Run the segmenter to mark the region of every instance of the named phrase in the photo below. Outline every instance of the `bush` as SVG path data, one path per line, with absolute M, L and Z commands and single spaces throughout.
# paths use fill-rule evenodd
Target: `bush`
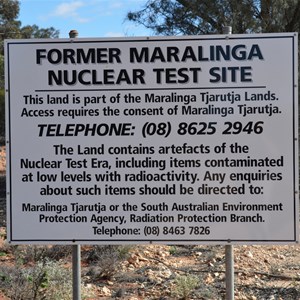
M 1 89 L 0 92 L 0 145 L 4 145 L 5 143 L 5 93 L 4 89 Z
M 92 264 L 88 273 L 88 275 L 95 279 L 111 279 L 117 272 L 122 261 L 122 260 L 126 258 L 130 250 L 130 246 L 119 246 L 109 245 L 107 246 L 94 246 L 88 254 L 86 259 L 88 263 Z
M 177 276 L 174 283 L 175 283 L 175 291 L 174 289 L 175 296 L 180 298 L 186 300 L 197 286 L 199 284 L 199 280 L 196 276 L 190 275 L 186 275 L 188 276 Z
M 0 266 L 0 288 L 5 291 L 6 295 L 12 300 L 30 299 L 33 300 L 72 300 L 72 277 L 71 270 L 66 268 L 59 262 L 47 260 L 45 261 L 41 261 L 30 267 L 17 268 L 13 266 L 7 267 Z M 82 286 L 81 289 L 83 298 L 89 297 L 91 293 Z
M 48 260 L 55 260 L 57 261 L 64 258 L 68 257 L 72 252 L 71 246 L 65 245 L 55 245 L 51 246 L 41 245 L 42 246 L 36 245 L 15 245 L 9 247 L 14 256 L 17 264 L 19 265 L 31 263 L 42 262 Z
M 73 288 L 72 285 L 72 270 L 65 267 L 60 259 L 65 257 L 71 253 L 71 246 L 58 245 L 54 246 L 19 245 L 17 246 L 11 246 L 10 250 L 13 254 L 15 258 L 15 265 L 11 266 L 0 266 L 0 287 L 11 300 L 21 300 L 25 299 L 36 300 L 71 300 Z M 83 298 L 94 295 L 83 286 L 82 284 L 81 289 Z

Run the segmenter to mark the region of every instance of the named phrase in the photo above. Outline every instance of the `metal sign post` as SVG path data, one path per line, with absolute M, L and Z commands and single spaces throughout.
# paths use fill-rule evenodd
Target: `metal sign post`
M 80 245 L 73 245 L 72 248 L 72 265 L 73 285 L 73 300 L 80 300 L 81 298 L 81 253 L 81 249 Z
M 80 300 L 81 298 L 81 246 L 78 244 L 72 246 L 72 265 L 73 285 L 73 300 Z M 71 30 L 69 33 L 69 37 L 71 38 L 75 38 L 79 35 L 78 34 L 77 30 Z
M 234 300 L 234 250 L 232 245 L 226 245 L 225 248 L 225 264 L 226 270 L 225 274 L 226 280 L 226 300 Z
M 225 259 L 226 275 L 225 273 L 226 279 L 226 300 L 234 300 L 234 250 L 232 245 L 226 245 L 225 248 Z M 224 34 L 231 34 L 232 32 L 232 27 L 230 26 L 224 26 L 223 31 Z

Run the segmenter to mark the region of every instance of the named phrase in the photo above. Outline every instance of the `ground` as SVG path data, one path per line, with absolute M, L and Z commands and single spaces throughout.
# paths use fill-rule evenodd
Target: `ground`
M 115 268 L 108 278 L 104 279 L 97 275 L 99 265 L 93 265 L 90 260 L 91 246 L 82 246 L 82 282 L 95 293 L 95 297 L 88 300 L 105 299 L 139 300 L 206 299 L 214 300 L 225 299 L 226 290 L 225 285 L 225 247 L 216 245 L 137 245 L 127 248 L 127 253 L 121 261 L 115 262 Z M 235 299 L 264 300 L 300 300 L 300 245 L 292 245 L 248 245 L 234 246 L 235 290 Z M 7 248 L 5 237 L 5 223 L 2 219 L 0 249 L 6 249 L 1 251 L 0 260 L 0 265 L 11 265 L 15 263 L 14 253 Z M 5 150 L 2 146 L 0 150 L 0 177 L 5 175 Z M 64 257 L 66 267 L 70 269 L 71 255 Z M 9 300 L 5 296 L 6 291 L 4 289 L 0 295 L 0 300 Z M 6 193 L 2 190 L 2 195 Z M 112 263 L 106 267 L 111 267 Z
M 225 299 L 225 263 L 224 246 L 210 246 L 204 245 L 200 246 L 162 245 L 138 245 L 129 248 L 127 258 L 122 260 L 110 277 L 105 279 L 97 276 L 99 264 L 91 268 L 92 263 L 88 261 L 87 255 L 91 250 L 91 246 L 82 246 L 82 262 L 81 275 L 86 287 L 95 294 L 87 300 L 102 299 L 147 300 L 203 299 L 218 300 Z M 235 299 L 240 300 L 300 300 L 300 247 L 295 245 L 273 246 L 244 246 L 234 246 L 235 274 Z M 10 265 L 16 262 L 11 252 L 7 251 L 6 255 L 0 256 L 0 265 Z M 63 259 L 67 269 L 71 267 L 71 257 L 69 256 Z M 195 285 L 189 285 L 188 280 L 196 277 L 197 281 Z M 9 300 L 3 296 L 6 292 L 4 289 L 1 300 Z M 186 298 L 181 297 L 185 294 Z
M 140 299 L 180 299 L 180 290 L 184 289 L 184 280 L 195 275 L 198 279 L 198 284 L 190 293 L 188 299 L 225 299 L 225 263 L 224 246 L 176 246 L 155 245 L 151 246 L 140 246 L 135 249 L 128 260 L 123 263 L 121 271 L 110 281 L 98 282 L 99 299 L 111 299 L 119 294 L 123 295 L 123 299 L 135 300 Z M 235 272 L 235 299 L 262 299 L 275 300 L 300 299 L 300 247 L 294 245 L 286 246 L 234 246 Z M 181 276 L 182 282 L 175 279 Z

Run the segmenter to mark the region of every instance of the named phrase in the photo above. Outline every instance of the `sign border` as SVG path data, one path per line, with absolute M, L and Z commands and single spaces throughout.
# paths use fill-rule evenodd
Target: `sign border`
M 134 244 L 141 243 L 159 243 L 210 244 L 250 244 L 290 243 L 299 241 L 299 213 L 298 192 L 299 190 L 298 181 L 299 174 L 298 157 L 298 79 L 298 59 L 297 55 L 298 49 L 298 37 L 297 33 L 282 33 L 278 34 L 260 34 L 238 35 L 234 34 L 230 35 L 205 36 L 161 37 L 122 38 L 71 39 L 19 40 L 5 40 L 6 88 L 6 118 L 7 156 L 8 160 L 7 167 L 7 223 L 8 237 L 11 243 L 61 243 L 65 244 L 100 243 L 108 242 L 113 244 L 122 242 Z M 93 239 L 29 239 L 13 239 L 13 224 L 12 220 L 13 202 L 13 194 L 11 160 L 12 162 L 11 151 L 13 146 L 11 134 L 12 114 L 10 105 L 11 101 L 10 94 L 11 87 L 10 72 L 10 46 L 17 44 L 63 44 L 74 43 L 79 44 L 116 42 L 120 43 L 125 42 L 138 42 L 177 41 L 202 40 L 225 40 L 223 39 L 236 40 L 242 40 L 279 39 L 291 39 L 293 52 L 291 57 L 293 67 L 294 67 L 292 88 L 293 92 L 293 134 L 294 138 L 293 143 L 293 158 L 294 166 L 293 170 L 294 188 L 294 238 L 290 240 L 248 239 L 236 239 L 232 240 L 224 239 L 196 239 L 190 240 L 178 239 L 121 239 L 107 238 L 101 239 L 97 238 Z M 147 90 L 147 88 L 135 89 L 108 89 L 113 91 L 140 90 Z M 62 88 L 55 91 L 67 91 Z M 75 89 L 71 91 L 84 91 L 84 89 L 77 90 Z M 98 89 L 94 90 L 108 91 L 106 89 Z M 35 92 L 45 91 L 36 89 Z M 234 88 L 248 88 L 244 86 Z M 180 89 L 188 89 L 186 88 L 177 88 Z M 176 91 L 176 88 L 171 89 Z M 93 91 L 93 89 L 88 90 Z

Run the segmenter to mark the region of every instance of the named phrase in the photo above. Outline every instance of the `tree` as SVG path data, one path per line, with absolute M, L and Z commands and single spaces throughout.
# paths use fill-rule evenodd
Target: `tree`
M 4 84 L 4 49 L 3 44 L 5 39 L 34 38 L 55 38 L 59 36 L 59 31 L 52 27 L 48 28 L 40 28 L 36 25 L 29 25 L 22 27 L 21 22 L 17 20 L 19 13 L 20 5 L 19 0 L 0 0 L 0 144 L 2 140 L 1 137 L 5 136 L 4 135 L 4 127 L 5 122 L 4 117 Z
M 24 38 L 57 38 L 59 35 L 59 31 L 52 27 L 44 29 L 45 28 L 40 28 L 36 25 L 27 25 L 23 27 L 22 26 L 21 22 L 17 20 L 19 14 L 20 6 L 19 0 L 0 0 L 0 41 L 2 45 L 0 53 L 3 55 L 3 40 L 8 39 L 15 38 L 13 39 Z
M 127 19 L 150 29 L 157 35 L 194 35 L 214 33 L 222 33 L 223 26 L 232 26 L 233 33 L 248 33 L 271 32 L 290 32 L 299 31 L 300 27 L 300 0 L 233 0 L 148 0 L 145 5 L 140 11 L 130 12 L 127 15 Z
M 17 33 L 18 34 L 21 23 L 18 21 L 16 19 L 19 13 L 19 1 L 15 0 L 2 0 L 0 3 L 0 36 L 1 40 L 8 38 L 14 37 Z
M 53 27 L 51 27 L 44 29 L 45 28 L 40 28 L 36 25 L 31 25 L 33 26 L 26 25 L 28 26 L 25 26 L 20 29 L 21 37 L 26 39 L 35 38 L 54 38 L 58 37 L 59 33 L 60 32 Z
M 127 19 L 152 30 L 157 35 L 195 35 L 215 33 L 222 33 L 223 26 L 232 26 L 232 32 L 237 34 L 246 33 L 293 32 L 300 32 L 300 0 L 148 0 L 141 11 L 128 12 Z M 299 43 L 300 48 L 300 35 L 298 35 Z M 297 52 L 300 60 L 300 51 Z M 300 100 L 300 89 L 298 89 L 299 97 Z M 299 125 L 300 123 L 300 114 L 299 116 Z

